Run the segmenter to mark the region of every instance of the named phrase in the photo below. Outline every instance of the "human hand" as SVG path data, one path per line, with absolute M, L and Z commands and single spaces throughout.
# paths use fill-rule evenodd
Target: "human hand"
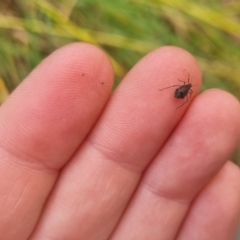
M 100 50 L 88 44 L 76 43 L 62 48 L 47 58 L 33 71 L 0 108 L 0 240 L 7 240 L 136 240 L 169 239 L 184 240 L 224 240 L 232 238 L 238 222 L 240 207 L 240 170 L 228 160 L 239 140 L 240 132 L 240 103 L 230 94 L 216 89 L 207 91 L 197 96 L 201 83 L 201 74 L 198 65 L 193 57 L 182 49 L 171 47 L 160 48 L 147 55 L 128 73 L 112 96 L 113 71 L 107 56 Z M 179 84 L 178 78 L 187 82 L 188 72 L 190 73 L 193 93 L 186 104 L 176 110 L 186 99 L 176 99 L 173 95 L 175 89 L 171 88 L 160 92 L 158 89 Z

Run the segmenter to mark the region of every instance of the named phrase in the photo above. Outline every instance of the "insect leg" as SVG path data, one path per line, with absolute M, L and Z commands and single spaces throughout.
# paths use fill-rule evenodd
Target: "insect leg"
M 186 82 L 179 79 L 178 78 L 179 81 L 184 83 L 185 86 Z
M 177 107 L 177 109 L 184 105 L 184 104 L 188 102 L 188 94 L 187 96 L 187 101 L 184 102 L 184 103 Z
M 191 88 L 189 91 L 190 98 L 191 97 L 193 92 Z
M 188 73 L 188 85 L 190 81 L 190 73 Z

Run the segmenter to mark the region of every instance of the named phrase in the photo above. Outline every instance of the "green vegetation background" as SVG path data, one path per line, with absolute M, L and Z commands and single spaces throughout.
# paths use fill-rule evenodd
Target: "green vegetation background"
M 83 41 L 92 43 L 104 49 L 112 59 L 115 71 L 115 87 L 128 70 L 142 57 L 153 49 L 163 45 L 175 45 L 184 48 L 193 54 L 200 63 L 203 73 L 203 83 L 202 90 L 214 87 L 220 88 L 230 92 L 240 99 L 240 19 L 240 2 L 232 0 L 219 1 L 215 0 L 204 0 L 198 1 L 180 0 L 69 0 L 6 0 L 0 2 L 0 104 L 6 99 L 8 95 L 42 59 L 61 46 L 74 41 Z M 240 147 L 233 155 L 234 161 L 240 164 Z

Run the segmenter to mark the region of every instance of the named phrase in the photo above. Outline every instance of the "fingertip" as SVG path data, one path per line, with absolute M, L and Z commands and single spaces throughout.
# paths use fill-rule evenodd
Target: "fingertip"
M 181 48 L 172 46 L 164 46 L 157 49 L 147 55 L 143 60 L 147 69 L 149 69 L 148 65 L 152 64 L 151 65 L 151 72 L 152 78 L 157 80 L 158 89 L 173 87 L 172 89 L 165 90 L 158 94 L 161 98 L 161 102 L 167 107 L 162 108 L 166 114 L 166 115 L 171 114 L 177 109 L 180 114 L 184 111 L 198 93 L 200 89 L 202 81 L 202 76 L 200 67 L 196 59 L 192 54 L 185 50 Z M 187 91 L 183 99 L 178 98 L 174 96 L 174 92 L 180 87 L 187 84 L 191 84 L 190 91 Z
M 45 161 L 49 159 L 46 164 L 54 168 L 58 168 L 62 166 L 73 153 L 91 129 L 104 107 L 110 95 L 113 82 L 113 70 L 109 59 L 103 51 L 92 45 L 84 43 L 72 43 L 57 50 L 39 64 L 13 93 L 8 100 L 1 106 L 0 123 L 0 137 L 1 147 L 13 152 L 18 156 L 27 155 L 32 161 L 36 158 L 40 161 Z
M 102 79 L 110 89 L 110 91 L 113 84 L 113 78 L 114 74 L 113 69 L 111 62 L 109 58 L 105 52 L 99 48 L 91 44 L 75 42 L 64 46 L 60 48 L 55 51 L 48 57 L 37 67 L 37 71 L 34 70 L 30 75 L 31 77 L 35 72 L 39 78 L 41 74 L 52 73 L 53 69 L 55 76 L 59 71 L 58 75 L 60 78 L 56 80 L 60 81 L 61 80 L 61 73 L 64 77 L 67 73 L 68 80 L 78 80 L 84 77 L 88 80 L 97 81 L 95 80 Z M 66 73 L 66 69 L 68 72 Z
M 214 127 L 218 127 L 220 132 L 227 132 L 226 136 L 236 136 L 236 138 L 240 140 L 240 105 L 238 100 L 231 94 L 223 90 L 217 89 L 210 89 L 197 96 L 192 104 L 191 109 L 191 113 L 190 115 L 194 118 L 205 119 L 202 122 L 203 125 L 207 125 L 211 124 Z M 211 123 L 207 123 L 210 118 Z
M 191 53 L 184 49 L 179 47 L 173 46 L 164 46 L 152 52 L 153 54 L 153 60 L 151 61 L 159 61 L 161 57 L 164 61 L 163 71 L 170 71 L 170 73 L 176 73 L 176 78 L 179 73 L 179 70 L 182 71 L 189 73 L 192 80 L 194 84 L 198 84 L 200 87 L 202 78 L 200 65 L 199 64 L 196 59 Z
M 237 194 L 239 201 L 236 202 L 240 203 L 240 191 L 239 193 L 240 185 L 240 170 L 238 166 L 232 162 L 230 161 L 228 161 L 221 169 L 216 177 L 216 179 L 224 182 L 231 187 L 234 194 Z M 240 204 L 238 204 L 239 209 L 240 211 Z

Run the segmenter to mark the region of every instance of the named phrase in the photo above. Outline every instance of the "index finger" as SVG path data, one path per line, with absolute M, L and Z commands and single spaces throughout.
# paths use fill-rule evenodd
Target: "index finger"
M 60 170 L 72 156 L 95 123 L 110 95 L 113 76 L 112 68 L 109 60 L 103 52 L 91 44 L 75 43 L 59 49 L 42 62 L 26 79 L 0 108 L 0 224 L 1 239 L 7 240 L 14 239 L 22 240 L 28 238 L 36 224 L 46 201 L 56 181 Z

